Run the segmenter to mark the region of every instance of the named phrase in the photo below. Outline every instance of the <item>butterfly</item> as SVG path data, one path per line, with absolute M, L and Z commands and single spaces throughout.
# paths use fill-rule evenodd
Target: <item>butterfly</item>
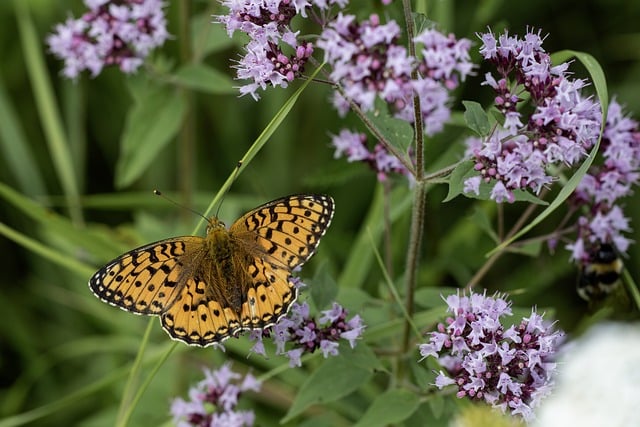
M 297 289 L 292 278 L 292 271 L 306 262 L 313 254 L 330 224 L 334 211 L 334 200 L 328 195 L 302 194 L 285 197 L 269 202 L 246 213 L 228 228 L 215 216 L 208 219 L 206 237 L 186 236 L 165 239 L 132 250 L 113 260 L 97 271 L 89 280 L 89 288 L 100 300 L 134 313 L 159 316 L 164 330 L 174 339 L 192 345 L 205 347 L 237 335 L 243 330 L 262 329 L 272 325 L 285 314 L 297 297 Z

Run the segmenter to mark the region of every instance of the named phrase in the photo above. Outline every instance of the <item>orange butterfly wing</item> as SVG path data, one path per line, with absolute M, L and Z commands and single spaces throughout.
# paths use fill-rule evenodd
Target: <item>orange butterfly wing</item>
M 207 238 L 188 236 L 162 240 L 133 250 L 117 258 L 95 273 L 89 281 L 90 289 L 103 301 L 138 314 L 160 315 L 162 325 L 172 338 L 194 345 L 205 346 L 221 341 L 246 329 L 264 328 L 276 322 L 296 299 L 297 291 L 291 279 L 291 270 L 300 266 L 311 257 L 330 223 L 334 209 L 334 202 L 329 196 L 313 195 L 295 195 L 270 202 L 249 212 L 236 221 L 228 231 L 217 229 L 210 231 Z M 228 295 L 239 295 L 241 304 L 235 308 Z M 221 271 L 219 265 L 228 262 L 229 270 Z M 222 257 L 221 253 L 230 253 L 230 261 Z M 215 231 L 218 240 L 211 240 Z M 210 224 L 218 224 L 217 220 L 212 220 Z
M 89 286 L 93 293 L 102 300 L 110 304 L 138 314 L 157 315 L 165 311 L 179 296 L 182 291 L 183 272 L 181 258 L 186 254 L 192 254 L 202 247 L 204 239 L 196 236 L 186 236 L 163 240 L 146 245 L 126 253 L 115 259 L 96 272 L 89 281 Z

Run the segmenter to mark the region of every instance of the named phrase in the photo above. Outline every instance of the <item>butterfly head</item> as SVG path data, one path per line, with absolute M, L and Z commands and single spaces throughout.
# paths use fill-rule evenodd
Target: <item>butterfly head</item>
M 217 217 L 213 216 L 207 219 L 208 223 L 206 230 L 206 234 L 210 234 L 212 231 L 221 229 L 226 230 L 226 225 L 220 220 Z

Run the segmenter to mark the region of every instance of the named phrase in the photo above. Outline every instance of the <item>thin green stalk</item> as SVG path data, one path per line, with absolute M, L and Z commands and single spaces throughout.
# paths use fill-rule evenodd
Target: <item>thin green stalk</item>
M 125 427 L 132 412 L 135 408 L 135 402 L 128 403 L 133 393 L 135 380 L 139 375 L 142 365 L 144 353 L 148 343 L 155 317 L 150 318 L 141 343 L 140 345 L 126 383 L 118 411 L 118 414 L 116 420 L 116 426 Z
M 391 215 L 391 184 L 388 179 L 382 183 L 383 191 L 383 216 L 384 226 L 383 230 L 384 236 L 383 243 L 384 241 L 385 267 L 390 277 L 393 277 L 393 263 L 392 240 Z
M 414 311 L 414 296 L 417 285 L 417 275 L 424 224 L 426 204 L 424 176 L 424 139 L 422 114 L 419 96 L 415 94 L 413 98 L 415 143 L 415 159 L 416 163 L 415 170 L 416 186 L 414 190 L 414 195 L 411 224 L 406 264 L 406 297 L 405 306 L 408 316 L 412 318 Z M 416 58 L 416 51 L 414 41 L 415 31 L 411 4 L 411 0 L 402 0 L 407 36 L 408 50 L 410 57 Z M 406 354 L 409 349 L 411 326 L 410 322 L 405 322 L 402 341 L 402 353 Z M 414 67 L 411 74 L 412 81 L 418 79 L 418 70 Z M 404 364 L 400 363 L 398 374 L 401 379 L 404 375 Z
M 32 84 L 37 107 L 54 167 L 61 185 L 66 197 L 70 216 L 75 225 L 83 225 L 83 216 L 79 201 L 79 191 L 78 183 L 70 148 L 62 124 L 61 116 L 56 104 L 52 87 L 42 55 L 43 50 L 37 33 L 28 9 L 29 2 L 14 0 L 14 7 L 27 69 Z
M 22 123 L 9 95 L 6 90 L 2 75 L 0 75 L 0 124 L 0 154 L 4 159 L 7 174 L 13 177 L 14 184 L 22 193 L 32 197 L 36 196 L 43 197 L 47 194 L 45 180 L 36 160 L 33 148 L 28 143 L 23 127 L 27 123 Z M 46 204 L 48 199 L 43 200 Z
M 170 346 L 155 364 L 143 383 L 142 383 L 123 417 L 116 425 L 118 427 L 125 427 L 128 423 L 134 410 L 144 393 L 159 370 L 170 355 L 176 348 L 179 342 L 175 341 Z
M 421 181 L 424 175 L 424 140 L 422 114 L 419 95 L 415 94 L 413 97 L 414 117 L 415 145 L 416 144 L 415 156 L 416 164 L 416 181 Z M 409 56 L 416 59 L 416 52 L 414 40 L 415 32 L 412 9 L 411 4 L 411 0 L 402 0 L 407 38 Z M 413 67 L 411 74 L 411 79 L 415 81 L 419 78 L 417 67 Z
M 414 312 L 414 297 L 416 286 L 419 260 L 423 230 L 426 206 L 425 183 L 418 181 L 414 190 L 414 198 L 408 249 L 406 267 L 405 271 L 407 287 L 406 288 L 406 299 L 405 303 L 406 311 L 411 318 Z M 409 340 L 411 329 L 411 324 L 405 321 L 402 342 L 402 349 L 404 355 L 409 349 Z
M 512 227 L 503 239 L 503 215 L 502 205 L 498 205 L 498 231 L 497 233 L 500 241 L 507 240 L 519 232 L 521 228 L 525 226 L 536 209 L 537 209 L 538 205 L 530 204 Z M 481 268 L 477 270 L 473 277 L 469 281 L 464 289 L 470 291 L 475 287 L 500 257 L 507 252 L 505 247 L 504 249 L 496 252 L 492 252 L 488 259 Z M 548 190 L 544 188 L 540 196 L 543 200 Z M 561 225 L 565 222 L 567 217 L 566 216 Z
M 407 156 L 398 150 L 394 145 L 390 143 L 374 123 L 369 118 L 355 102 L 346 95 L 341 85 L 335 84 L 334 87 L 344 98 L 348 100 L 351 109 L 358 117 L 375 138 L 378 141 L 383 144 L 386 149 L 398 159 L 409 173 L 417 177 L 418 174 L 415 170 L 414 165 L 407 160 Z
M 323 62 L 314 72 L 294 93 L 284 104 L 269 123 L 240 160 L 232 173 L 223 184 L 214 198 L 209 205 L 205 212 L 205 216 L 209 214 L 217 204 L 222 196 L 229 189 L 233 182 L 252 160 L 263 147 L 275 131 L 285 119 L 297 101 L 299 97 L 309 84 L 313 80 L 323 67 Z M 201 228 L 205 221 L 203 217 L 196 226 L 196 231 Z
M 110 373 L 110 375 L 90 384 L 55 401 L 19 414 L 5 418 L 0 421 L 0 427 L 13 427 L 28 424 L 71 406 L 76 405 L 78 401 L 106 387 L 115 383 L 126 375 L 126 369 L 120 369 Z
M 389 273 L 385 268 L 384 263 L 380 254 L 376 247 L 374 236 L 369 232 L 369 237 L 373 252 L 384 277 L 384 280 L 392 296 L 404 315 L 406 326 L 407 324 L 417 337 L 420 337 L 420 332 L 415 323 L 412 315 L 403 304 L 401 298 L 396 289 Z
M 25 248 L 44 258 L 65 268 L 66 269 L 75 273 L 82 277 L 88 277 L 94 273 L 94 269 L 68 255 L 44 245 L 39 241 L 31 238 L 11 228 L 5 224 L 0 222 L 0 234 L 13 241 Z
M 640 310 L 640 293 L 636 284 L 628 270 L 625 267 L 623 274 L 624 282 L 629 293 L 635 304 L 636 310 Z

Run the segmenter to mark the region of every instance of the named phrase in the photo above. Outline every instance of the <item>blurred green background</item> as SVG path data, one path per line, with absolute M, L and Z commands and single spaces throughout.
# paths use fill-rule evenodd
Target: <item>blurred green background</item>
M 247 150 L 298 86 L 263 92 L 261 102 L 229 92 L 176 90 L 187 102 L 190 116 L 181 133 L 151 158 L 143 174 L 124 185 L 115 185 L 121 154 L 120 142 L 133 101 L 130 89 L 146 77 L 125 78 L 117 70 L 106 70 L 94 80 L 84 75 L 74 83 L 60 78 L 61 62 L 48 55 L 43 43 L 47 34 L 71 12 L 77 17 L 84 8 L 80 1 L 17 0 L 0 2 L 0 224 L 18 237 L 0 239 L 0 419 L 24 412 L 24 418 L 9 419 L 15 424 L 101 426 L 113 423 L 127 375 L 148 321 L 108 306 L 92 296 L 86 284 L 91 272 L 116 255 L 145 242 L 191 232 L 199 218 L 152 195 L 154 187 L 202 213 Z M 228 223 L 256 205 L 293 192 L 323 191 L 335 197 L 337 209 L 334 222 L 316 256 L 303 271 L 302 277 L 312 277 L 322 264 L 336 278 L 350 310 L 361 308 L 356 288 L 376 297 L 381 295 L 381 274 L 367 246 L 367 226 L 380 226 L 382 189 L 366 166 L 334 159 L 329 136 L 344 127 L 358 128 L 355 119 L 341 120 L 329 105 L 330 87 L 311 83 L 263 149 L 235 181 L 218 214 Z M 611 94 L 640 118 L 640 2 L 616 1 L 467 1 L 423 2 L 442 29 L 476 41 L 476 32 L 509 28 L 512 33 L 523 34 L 528 26 L 542 29 L 547 51 L 571 49 L 590 53 L 603 65 Z M 442 185 L 430 188 L 420 278 L 420 287 L 462 286 L 486 260 L 485 253 L 495 245 L 472 218 L 477 209 L 494 220 L 495 205 L 461 198 L 442 204 L 448 188 Z M 481 284 L 490 290 L 513 291 L 516 304 L 550 309 L 569 332 L 581 327 L 589 309 L 575 294 L 576 271 L 562 247 L 551 255 L 544 247 L 538 256 L 508 255 L 498 260 Z M 286 362 L 245 357 L 250 344 L 235 339 L 226 352 L 179 347 L 154 380 L 135 413 L 131 425 L 158 425 L 167 422 L 170 398 L 184 394 L 188 384 L 200 376 L 199 365 L 218 366 L 225 359 L 235 359 L 259 372 Z M 196 19 L 191 28 L 195 48 L 204 46 L 202 62 L 232 78 L 229 66 L 238 54 L 238 45 L 225 41 L 219 28 L 204 30 L 211 14 L 221 13 L 216 2 L 167 0 L 169 29 L 175 37 L 152 56 L 150 70 L 152 79 L 167 81 L 173 71 L 187 62 L 179 16 L 185 6 Z M 80 213 L 72 222 L 43 117 L 41 93 L 34 82 L 50 82 L 73 169 L 65 171 L 74 181 L 80 195 Z M 265 386 L 266 392 L 256 398 L 260 425 L 277 425 L 307 371 L 291 369 Z M 394 207 L 392 237 L 393 278 L 402 278 L 410 212 L 407 184 L 401 179 L 392 181 Z M 461 126 L 450 126 L 426 145 L 427 168 L 432 171 L 460 158 L 462 138 L 469 133 Z M 453 109 L 461 111 L 460 99 L 473 99 L 487 105 L 492 101 L 486 88 L 479 85 L 484 68 L 458 90 Z M 34 77 L 24 32 L 30 20 L 47 74 Z M 625 213 L 632 218 L 633 240 L 638 240 L 640 206 L 637 194 L 625 201 Z M 154 319 L 150 361 L 169 345 L 169 340 Z M 388 13 L 376 2 L 355 0 L 351 7 L 360 14 Z M 633 277 L 638 277 L 638 250 L 634 245 L 625 263 Z M 505 206 L 507 225 L 514 223 L 524 205 Z M 532 235 L 551 230 L 563 214 L 559 212 Z M 576 63 L 571 69 L 580 77 L 584 70 Z M 38 248 L 50 249 L 50 257 L 37 253 Z M 32 239 L 20 245 L 15 241 L 20 238 Z M 37 249 L 25 248 L 32 241 Z

